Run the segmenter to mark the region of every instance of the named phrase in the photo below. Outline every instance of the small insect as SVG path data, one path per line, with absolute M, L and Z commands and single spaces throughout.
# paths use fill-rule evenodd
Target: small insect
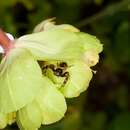
M 69 78 L 69 72 L 65 72 L 62 76 L 66 78 L 65 79 L 63 82 L 63 86 L 66 84 Z
M 63 84 L 64 86 L 67 82 L 69 78 L 69 72 L 66 71 L 66 70 L 68 66 L 66 62 L 60 62 L 62 63 L 57 63 L 57 65 L 51 64 L 43 66 L 43 68 L 42 68 L 44 72 L 44 73 L 48 70 L 46 69 L 51 69 L 53 71 L 54 75 L 56 75 L 58 77 L 64 77 L 65 78 L 63 82 Z
M 63 82 L 63 86 L 66 84 L 69 78 L 69 72 L 65 71 L 65 73 L 62 69 L 58 68 L 54 71 L 54 74 L 57 76 L 64 77 L 65 78 Z
M 67 68 L 68 66 L 66 62 L 62 62 L 58 65 L 63 68 Z
M 60 68 L 58 68 L 53 71 L 56 76 L 61 76 L 63 74 L 63 70 Z
M 64 81 L 63 81 L 63 87 L 67 82 L 69 78 L 69 72 L 65 70 L 67 70 L 68 66 L 66 62 L 61 62 L 61 63 L 57 64 L 57 66 L 58 68 L 54 71 L 59 72 L 55 74 L 59 74 L 56 76 L 65 77 Z M 55 73 L 55 72 L 54 73 Z
M 49 68 L 54 71 L 55 71 L 55 67 L 56 69 L 55 65 L 51 64 L 47 65 L 43 65 L 42 69 L 44 73 L 48 70 L 46 69 L 50 69 Z

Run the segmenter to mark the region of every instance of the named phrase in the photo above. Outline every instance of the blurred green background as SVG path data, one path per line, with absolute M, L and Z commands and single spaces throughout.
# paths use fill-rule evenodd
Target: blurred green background
M 45 19 L 55 17 L 58 24 L 68 23 L 76 26 L 82 31 L 95 35 L 99 38 L 104 45 L 104 51 L 100 55 L 101 59 L 99 64 L 95 67 L 93 69 L 98 71 L 93 78 L 87 91 L 81 94 L 80 97 L 73 99 L 67 99 L 68 106 L 68 110 L 64 119 L 59 122 L 52 125 L 46 126 L 41 127 L 40 130 L 130 130 L 130 104 L 129 100 L 130 96 L 130 0 L 0 0 L 0 27 L 7 32 L 12 33 L 16 38 L 27 33 L 31 33 L 31 32 L 35 25 Z M 19 130 L 15 124 L 5 129 L 6 130 Z

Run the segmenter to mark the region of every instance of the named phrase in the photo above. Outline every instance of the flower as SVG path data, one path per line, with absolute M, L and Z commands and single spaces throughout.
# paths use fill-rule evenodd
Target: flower
M 7 124 L 11 124 L 16 121 L 21 130 L 35 130 L 39 128 L 43 124 L 50 124 L 55 122 L 63 118 L 65 113 L 67 109 L 65 98 L 70 98 L 79 96 L 81 92 L 86 90 L 92 77 L 92 71 L 90 67 L 96 65 L 99 59 L 99 54 L 102 50 L 102 45 L 98 39 L 94 36 L 81 32 L 76 28 L 72 26 L 67 24 L 61 25 L 55 25 L 51 20 L 47 20 L 36 26 L 34 33 L 23 36 L 17 39 L 9 38 L 2 31 L 0 31 L 0 44 L 3 49 L 3 57 L 0 66 L 0 107 L 0 128 L 4 128 Z M 10 120 L 6 119 L 10 116 Z

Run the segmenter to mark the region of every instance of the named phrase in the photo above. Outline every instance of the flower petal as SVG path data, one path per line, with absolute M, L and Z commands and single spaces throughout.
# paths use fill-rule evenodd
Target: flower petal
M 43 21 L 35 27 L 33 32 L 35 32 L 33 33 L 44 31 L 49 30 L 53 29 L 51 30 L 56 29 L 61 29 L 73 32 L 79 32 L 80 30 L 73 26 L 68 24 L 55 25 L 55 20 L 54 22 L 55 18 L 50 18 L 52 19 L 48 19 Z
M 68 64 L 71 66 L 71 67 L 66 70 L 69 72 L 69 77 L 67 82 L 62 88 L 61 86 L 61 91 L 64 95 L 65 97 L 70 98 L 79 96 L 81 92 L 85 91 L 88 88 L 90 80 L 91 80 L 92 76 L 92 72 L 91 70 L 84 62 L 80 61 L 75 61 L 71 63 Z
M 21 130 L 36 130 L 41 126 L 42 118 L 42 117 L 39 106 L 37 105 L 39 105 L 36 101 L 32 101 L 34 102 L 30 103 L 21 109 L 17 112 L 17 121 L 18 125 Z
M 0 66 L 0 85 L 1 83 L 0 90 L 0 113 L 9 113 L 17 110 L 21 108 L 25 105 L 33 100 L 39 91 L 43 84 L 42 75 L 42 73 L 37 61 L 35 61 L 32 55 L 25 49 L 20 49 L 16 48 L 18 49 L 13 49 L 3 60 Z
M 50 60 L 56 60 L 81 59 L 81 57 L 84 53 L 84 47 L 81 40 L 79 38 L 76 33 L 59 29 L 55 29 L 57 30 L 50 30 L 37 33 L 29 34 L 31 35 L 26 35 L 22 37 L 17 40 L 16 41 L 16 46 L 20 46 L 21 47 L 26 48 L 34 55 L 36 59 L 41 60 L 47 61 Z
M 44 87 L 41 92 L 40 92 L 38 96 L 37 101 L 39 103 L 42 113 L 43 118 L 42 123 L 43 124 L 50 124 L 60 120 L 62 118 L 63 118 L 67 108 L 65 99 L 64 98 L 64 97 L 61 92 L 57 90 L 55 86 L 48 78 L 44 77 L 45 82 L 44 83 Z
M 2 114 L 0 114 L 0 129 L 4 129 L 7 125 L 7 120 L 6 115 Z
M 79 39 L 81 40 L 84 46 L 85 52 L 89 51 L 93 51 L 97 53 L 98 54 L 103 50 L 103 46 L 100 42 L 96 37 L 96 36 L 91 35 L 87 33 L 79 32 L 78 33 Z
M 39 93 L 36 99 L 24 107 L 19 110 L 18 109 L 17 116 L 17 120 L 18 126 L 19 126 L 21 130 L 36 130 L 40 127 L 41 123 L 44 124 L 50 124 L 55 122 L 59 120 L 63 117 L 65 113 L 67 108 L 65 100 L 63 95 L 56 89 L 54 85 L 48 78 L 44 77 L 43 76 L 43 80 L 44 82 L 43 87 Z
M 0 129 L 6 128 L 5 127 L 9 124 L 10 125 L 16 121 L 16 112 L 10 112 L 12 113 L 4 114 L 0 114 Z

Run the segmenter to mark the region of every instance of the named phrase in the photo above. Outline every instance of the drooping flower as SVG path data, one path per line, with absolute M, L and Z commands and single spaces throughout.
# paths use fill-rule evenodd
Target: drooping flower
M 67 108 L 65 98 L 70 98 L 79 96 L 81 92 L 86 90 L 92 77 L 92 71 L 90 67 L 96 65 L 99 60 L 99 54 L 102 50 L 102 45 L 98 39 L 94 36 L 81 32 L 76 28 L 72 26 L 67 24 L 61 25 L 55 25 L 50 19 L 49 21 L 45 21 L 40 24 L 34 29 L 34 33 L 23 36 L 17 39 L 10 39 L 0 30 L 0 44 L 3 48 L 4 54 L 0 66 L 0 118 L 0 128 L 4 128 L 7 124 L 11 124 L 16 121 L 21 130 L 36 130 L 43 124 L 50 124 L 55 122 L 63 118 Z M 11 116 L 10 120 L 6 119 Z M 41 62 L 39 65 L 39 61 Z

